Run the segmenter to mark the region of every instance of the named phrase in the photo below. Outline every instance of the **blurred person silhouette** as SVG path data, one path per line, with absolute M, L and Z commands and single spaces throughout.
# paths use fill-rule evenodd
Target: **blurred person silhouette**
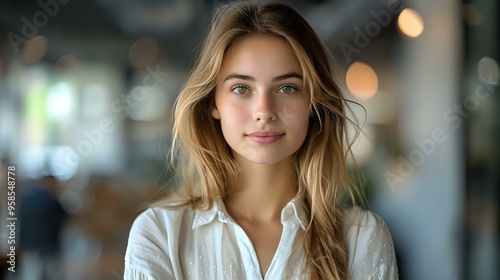
M 21 196 L 20 203 L 20 215 L 19 219 L 20 225 L 19 245 L 22 256 L 20 263 L 20 279 L 27 280 L 62 280 L 62 267 L 60 255 L 60 233 L 67 215 L 58 200 L 58 189 L 59 181 L 53 176 L 45 176 L 39 181 L 26 188 Z
M 138 216 L 131 228 L 125 260 L 125 279 L 380 279 L 391 280 L 399 278 L 392 240 L 387 226 L 378 215 L 358 207 L 351 207 L 359 198 L 361 183 L 349 179 L 347 159 L 352 157 L 348 126 L 358 126 L 348 116 L 350 102 L 345 99 L 334 79 L 328 51 L 308 23 L 290 6 L 279 3 L 254 4 L 250 2 L 237 3 L 231 2 L 218 8 L 202 45 L 200 55 L 185 86 L 179 95 L 174 108 L 172 163 L 176 163 L 181 186 L 176 196 L 160 201 Z

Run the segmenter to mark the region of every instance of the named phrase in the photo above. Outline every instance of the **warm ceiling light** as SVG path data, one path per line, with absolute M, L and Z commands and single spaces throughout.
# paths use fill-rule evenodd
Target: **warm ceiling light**
M 45 37 L 40 35 L 39 35 L 32 38 L 26 42 L 26 45 L 23 51 L 23 55 L 24 59 L 27 63 L 33 63 L 38 61 L 44 57 L 47 51 L 47 41 Z
M 77 60 L 76 56 L 73 54 L 67 54 L 62 56 L 54 63 L 55 68 L 63 70 L 67 69 L 76 64 Z
M 471 3 L 468 3 L 463 5 L 463 13 L 464 19 L 469 25 L 476 26 L 481 24 L 482 20 L 482 15 L 480 11 L 477 6 Z
M 373 97 L 376 93 L 378 89 L 378 80 L 377 75 L 374 70 L 371 66 L 365 63 L 357 61 L 359 62 L 355 62 L 348 68 L 346 76 L 346 83 L 348 88 L 352 95 L 359 99 L 363 100 L 367 100 Z
M 151 38 L 143 38 L 138 40 L 133 43 L 129 50 L 129 60 L 131 65 L 136 68 L 144 68 L 151 64 L 158 58 L 159 54 L 159 46 L 156 40 Z
M 421 15 L 416 11 L 412 9 L 405 8 L 400 14 L 397 21 L 399 30 L 407 36 L 415 38 L 419 36 L 423 32 L 424 28 L 424 24 Z

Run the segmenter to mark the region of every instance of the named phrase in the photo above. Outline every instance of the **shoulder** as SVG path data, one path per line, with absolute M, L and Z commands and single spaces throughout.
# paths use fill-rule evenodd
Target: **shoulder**
M 363 227 L 364 228 L 379 227 L 383 227 L 387 228 L 382 218 L 374 212 L 363 209 L 359 207 L 352 207 L 354 208 L 344 209 L 345 219 L 345 225 L 349 228 Z
M 378 279 L 397 279 L 397 266 L 395 253 L 392 238 L 388 228 L 382 218 L 375 213 L 357 207 L 345 210 L 345 226 L 346 238 L 349 254 L 349 260 L 350 270 L 353 275 L 352 279 L 360 279 L 365 277 L 378 276 Z
M 387 257 L 393 257 L 390 251 L 393 247 L 392 237 L 387 226 L 381 217 L 376 213 L 356 207 L 345 210 L 345 222 L 344 222 L 347 241 L 348 246 L 350 250 L 355 250 L 356 254 L 361 249 L 365 249 L 365 251 L 369 249 L 387 253 Z
M 181 237 L 182 229 L 187 227 L 191 227 L 192 220 L 195 210 L 187 206 L 180 207 L 176 205 L 166 205 L 166 207 L 158 207 L 150 208 L 138 215 L 133 224 L 130 230 L 125 258 L 125 279 L 141 279 L 151 277 L 154 279 L 162 279 L 160 278 L 154 278 L 153 275 L 175 275 L 176 264 L 171 261 L 176 260 L 177 240 Z
M 150 208 L 138 215 L 131 227 L 129 239 L 140 238 L 157 238 L 161 237 L 166 238 L 178 231 L 182 224 L 188 222 L 190 216 L 194 215 L 195 210 L 188 206 L 178 206 L 180 205 L 170 203 L 165 205 L 164 207 L 158 207 Z

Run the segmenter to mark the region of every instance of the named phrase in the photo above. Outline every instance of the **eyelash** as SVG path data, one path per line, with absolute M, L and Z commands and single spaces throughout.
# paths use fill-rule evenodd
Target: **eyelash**
M 241 84 L 234 84 L 230 89 L 233 93 L 235 89 L 240 88 L 244 88 L 248 90 L 250 90 L 250 89 L 247 85 Z M 289 87 L 297 91 L 299 90 L 298 86 L 297 86 L 293 84 L 285 84 L 281 86 L 280 86 L 278 91 L 285 87 Z M 286 94 L 291 94 L 289 93 L 283 93 Z
M 280 90 L 285 87 L 289 87 L 295 90 L 296 91 L 300 90 L 299 89 L 296 85 L 292 84 L 287 84 L 280 86 L 279 89 Z M 290 93 L 283 93 L 286 94 L 292 94 Z
M 243 84 L 237 84 L 233 86 L 229 89 L 233 92 L 234 92 L 235 89 L 240 88 L 244 88 L 248 90 L 250 90 L 249 87 Z

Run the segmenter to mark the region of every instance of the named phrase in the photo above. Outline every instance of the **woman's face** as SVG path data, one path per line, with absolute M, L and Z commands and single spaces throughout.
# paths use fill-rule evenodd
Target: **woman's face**
M 282 40 L 275 37 L 257 35 L 243 38 L 231 47 L 224 60 L 217 83 L 215 95 L 215 105 L 211 112 L 212 116 L 220 121 L 223 135 L 237 161 L 245 159 L 253 163 L 266 164 L 274 164 L 291 158 L 304 142 L 308 128 L 308 121 L 310 114 L 310 98 L 308 93 L 304 91 L 301 67 L 290 46 Z

